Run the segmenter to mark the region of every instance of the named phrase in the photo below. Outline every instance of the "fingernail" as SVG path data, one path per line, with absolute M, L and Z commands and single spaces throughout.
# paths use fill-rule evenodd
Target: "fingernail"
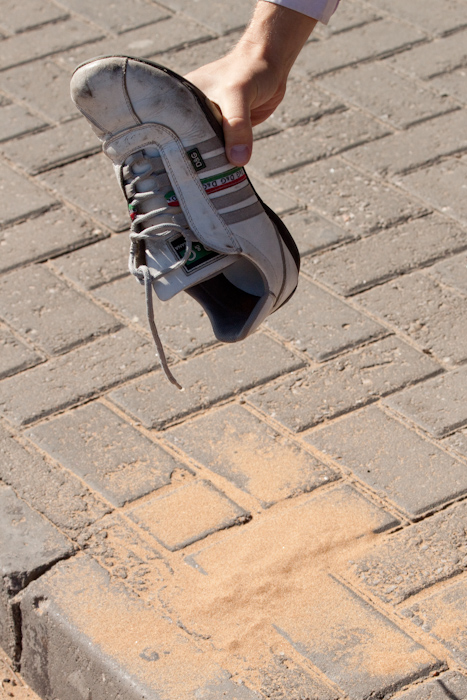
M 250 153 L 250 148 L 246 145 L 235 145 L 230 149 L 230 153 L 229 160 L 237 165 L 243 165 L 247 163 L 249 159 Z

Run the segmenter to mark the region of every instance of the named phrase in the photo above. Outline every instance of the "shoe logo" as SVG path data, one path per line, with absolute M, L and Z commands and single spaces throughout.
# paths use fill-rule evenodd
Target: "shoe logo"
M 185 271 L 189 274 L 214 258 L 219 256 L 220 254 L 208 248 L 196 240 L 192 245 L 192 250 L 189 258 L 184 267 Z M 186 247 L 185 237 L 181 236 L 169 242 L 178 258 L 182 259 L 185 253 Z
M 193 148 L 187 152 L 190 159 L 194 168 L 197 172 L 201 170 L 206 168 L 206 165 L 202 157 L 200 152 L 197 148 Z
M 230 170 L 214 176 L 203 178 L 200 181 L 207 195 L 232 187 L 246 181 L 247 177 L 243 168 L 236 167 Z M 179 202 L 173 189 L 164 196 L 170 206 L 179 206 Z

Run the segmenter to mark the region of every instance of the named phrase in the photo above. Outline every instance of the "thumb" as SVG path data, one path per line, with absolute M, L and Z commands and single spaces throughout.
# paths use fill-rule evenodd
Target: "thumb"
M 253 136 L 249 105 L 244 101 L 238 101 L 233 103 L 223 105 L 223 128 L 224 132 L 226 153 L 227 157 L 232 164 L 238 166 L 245 166 L 251 158 L 253 140 Z

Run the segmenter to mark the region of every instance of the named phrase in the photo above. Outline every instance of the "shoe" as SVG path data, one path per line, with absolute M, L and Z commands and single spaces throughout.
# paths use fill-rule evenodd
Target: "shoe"
M 252 333 L 266 317 L 289 299 L 297 287 L 300 257 L 292 237 L 279 217 L 258 198 L 243 168 L 232 166 L 226 158 L 220 113 L 201 91 L 182 77 L 164 67 L 142 59 L 123 56 L 108 56 L 87 61 L 75 70 L 71 83 L 71 97 L 103 143 L 103 150 L 113 163 L 117 177 L 127 200 L 131 219 L 130 271 L 145 285 L 149 323 L 163 368 L 170 381 L 181 388 L 169 370 L 154 320 L 152 289 L 163 302 L 183 290 L 199 302 L 209 317 L 216 339 L 225 342 L 241 341 Z

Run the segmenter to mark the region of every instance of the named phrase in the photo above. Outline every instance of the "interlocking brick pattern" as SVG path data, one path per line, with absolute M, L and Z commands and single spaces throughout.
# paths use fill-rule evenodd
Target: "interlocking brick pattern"
M 187 296 L 155 307 L 171 368 L 186 389 L 179 393 L 162 378 L 146 323 L 143 291 L 127 272 L 129 219 L 117 184 L 92 132 L 68 99 L 70 70 L 92 56 L 113 53 L 146 56 L 183 74 L 224 54 L 237 42 L 255 1 L 104 0 L 2 0 L 0 34 L 0 643 L 41 698 L 140 700 L 141 696 L 182 700 L 173 683 L 182 674 L 186 698 L 241 700 L 464 700 L 467 695 L 466 595 L 467 391 L 467 141 L 467 24 L 464 0 L 344 0 L 328 27 L 318 25 L 293 69 L 285 101 L 258 129 L 249 173 L 259 195 L 283 217 L 297 241 L 303 260 L 298 294 L 252 337 L 236 346 L 218 344 L 200 307 Z M 210 589 L 209 615 L 200 622 L 194 608 Z M 258 649 L 240 647 L 243 633 L 252 634 Z M 229 625 L 238 631 L 233 648 L 224 640 Z

